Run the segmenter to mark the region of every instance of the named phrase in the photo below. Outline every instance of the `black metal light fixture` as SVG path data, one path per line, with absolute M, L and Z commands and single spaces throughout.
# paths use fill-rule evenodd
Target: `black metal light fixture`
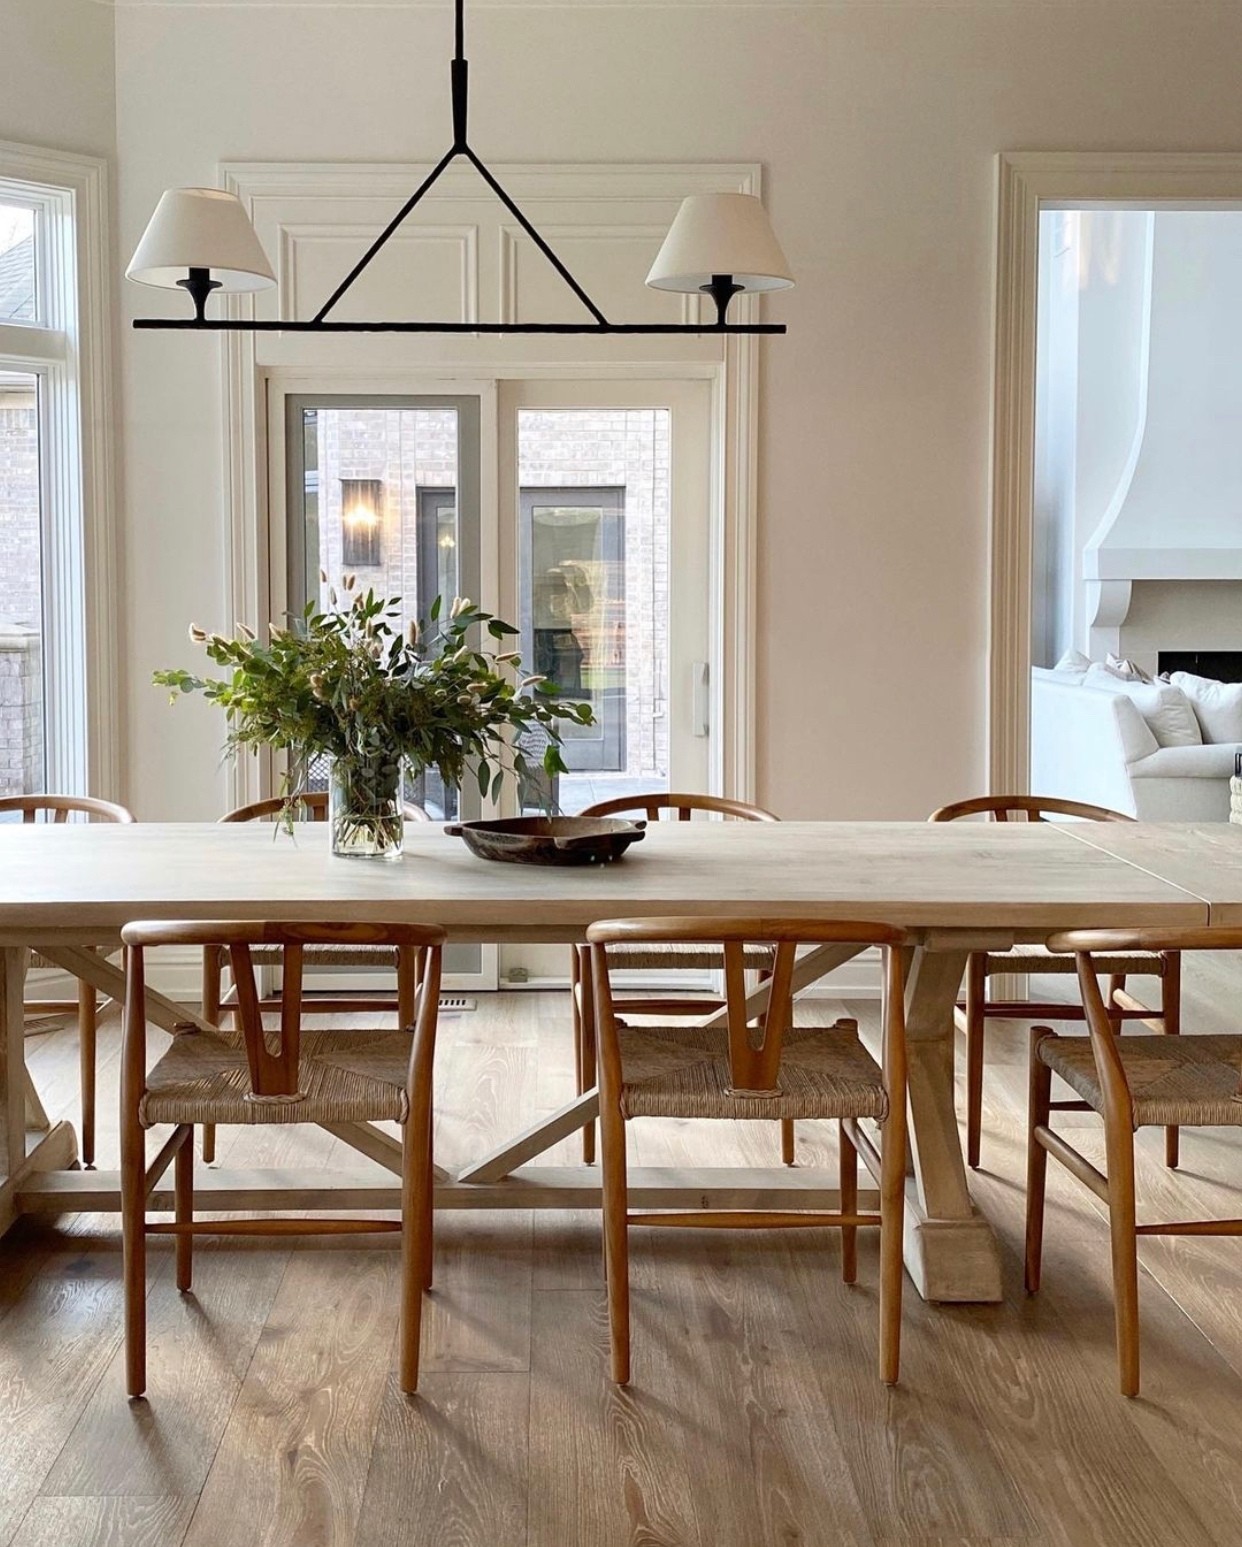
M 205 307 L 212 290 L 255 290 L 272 286 L 276 280 L 239 199 L 220 189 L 172 189 L 164 194 L 126 272 L 136 282 L 187 289 L 195 303 L 195 316 L 181 319 L 143 318 L 134 320 L 135 329 L 239 332 L 647 335 L 784 334 L 784 324 L 728 323 L 727 308 L 735 293 L 791 287 L 794 281 L 758 198 L 733 192 L 686 198 L 646 281 L 654 288 L 711 295 L 716 304 L 716 320 L 701 324 L 614 323 L 609 320 L 471 147 L 467 136 L 469 68 L 464 52 L 464 0 L 455 0 L 455 54 L 451 64 L 453 139 L 450 148 L 310 320 L 208 319 Z M 592 320 L 579 323 L 415 322 L 335 321 L 328 315 L 455 159 L 465 157 L 585 307 Z

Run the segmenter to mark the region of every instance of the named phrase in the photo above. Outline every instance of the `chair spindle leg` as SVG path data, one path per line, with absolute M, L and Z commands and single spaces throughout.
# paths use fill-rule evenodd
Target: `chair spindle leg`
M 840 1206 L 842 1213 L 857 1213 L 858 1203 L 858 1156 L 843 1121 L 838 1123 L 839 1135 L 839 1180 Z M 857 1276 L 857 1226 L 843 1226 L 841 1230 L 842 1254 L 842 1280 L 848 1284 L 855 1284 Z
M 174 1184 L 175 1222 L 179 1225 L 192 1224 L 194 1207 L 193 1196 L 194 1136 L 193 1125 L 176 1152 L 174 1163 Z M 175 1235 L 176 1288 L 182 1292 L 187 1292 L 192 1288 L 193 1255 L 193 1236 L 189 1233 Z

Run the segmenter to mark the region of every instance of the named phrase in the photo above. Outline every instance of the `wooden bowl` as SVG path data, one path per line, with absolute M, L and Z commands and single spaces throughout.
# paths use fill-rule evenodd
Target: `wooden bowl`
M 633 822 L 619 819 L 575 817 L 530 817 L 504 820 L 467 822 L 446 825 L 447 834 L 461 837 L 473 854 L 482 859 L 523 864 L 564 866 L 609 863 L 621 858 L 631 844 L 644 838 L 646 821 Z

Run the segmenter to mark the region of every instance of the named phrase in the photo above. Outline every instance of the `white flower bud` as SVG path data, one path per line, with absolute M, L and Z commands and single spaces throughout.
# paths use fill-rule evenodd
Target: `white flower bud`
M 469 597 L 457 596 L 453 602 L 450 611 L 450 620 L 456 619 L 463 612 L 473 606 Z

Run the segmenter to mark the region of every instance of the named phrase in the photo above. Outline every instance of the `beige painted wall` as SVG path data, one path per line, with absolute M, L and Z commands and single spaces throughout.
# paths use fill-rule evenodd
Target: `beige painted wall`
M 475 146 L 494 160 L 762 160 L 768 204 L 800 283 L 768 308 L 791 332 L 764 345 L 759 654 L 762 738 L 758 798 L 789 817 L 913 817 L 982 785 L 993 156 L 999 149 L 1234 149 L 1242 147 L 1242 96 L 1236 91 L 1242 8 L 1216 3 L 977 1 L 948 7 L 930 3 L 799 7 L 480 9 L 470 20 Z M 122 6 L 116 11 L 120 248 L 128 253 L 163 186 L 214 180 L 220 159 L 418 159 L 438 155 L 447 133 L 448 6 L 439 9 Z M 216 341 L 126 335 L 123 530 L 131 579 L 127 743 L 131 799 L 140 816 L 211 816 L 224 802 L 216 720 L 193 704 L 172 713 L 145 683 L 153 666 L 189 659 L 186 622 L 221 623 L 225 526 Z M 127 286 L 131 316 L 142 297 Z

